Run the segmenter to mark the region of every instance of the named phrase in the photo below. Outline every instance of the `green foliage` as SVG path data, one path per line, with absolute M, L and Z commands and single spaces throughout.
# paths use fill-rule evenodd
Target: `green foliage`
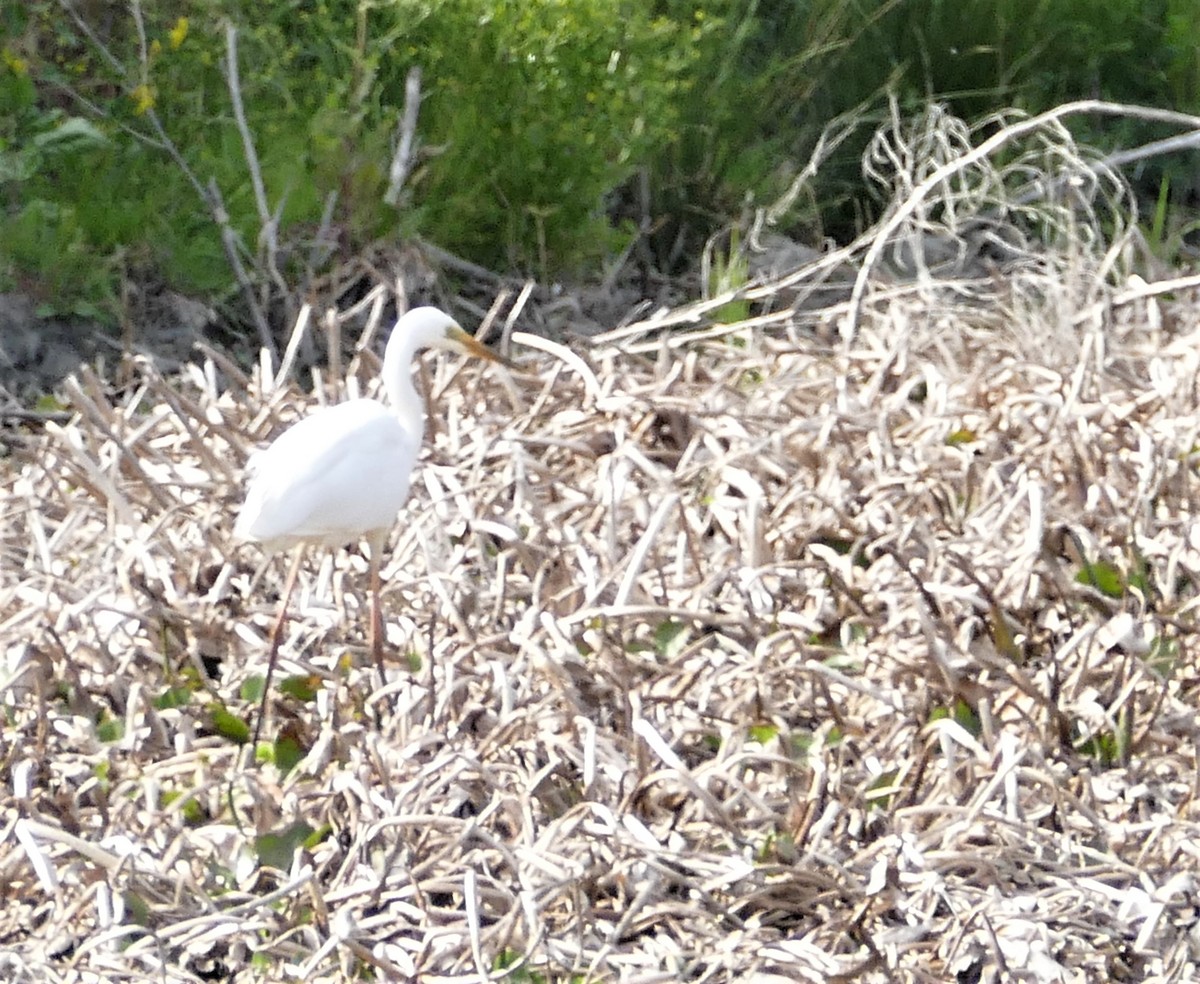
M 236 0 L 108 5 L 82 28 L 52 0 L 32 0 L 0 10 L 0 288 L 33 292 L 47 312 L 114 317 L 120 277 L 151 275 L 178 289 L 212 296 L 230 292 L 233 280 L 205 188 L 218 187 L 250 268 L 264 278 L 261 218 L 225 75 L 227 21 L 238 26 L 240 91 L 270 209 L 279 215 L 280 266 L 288 284 L 305 277 L 322 214 L 333 203 L 331 234 L 350 255 L 380 238 L 418 234 L 482 263 L 554 276 L 603 260 L 628 243 L 644 216 L 658 222 L 652 239 L 665 266 L 679 240 L 698 248 L 712 231 L 783 192 L 831 119 L 863 105 L 876 108 L 784 220 L 794 233 L 844 235 L 879 205 L 864 198 L 858 159 L 890 88 L 907 109 L 935 97 L 966 118 L 1012 104 L 1033 111 L 1086 95 L 1200 109 L 1200 15 L 1191 0 L 750 0 L 389 0 L 322 0 L 309 4 L 257 4 Z M 400 209 L 383 205 L 408 71 L 416 65 L 424 72 L 417 151 Z M 1196 171 L 1174 162 L 1145 168 L 1152 198 L 1163 192 L 1152 241 L 1177 243 L 1190 227 L 1172 211 L 1200 193 Z M 1160 135 L 1146 124 L 1081 122 L 1086 135 L 1111 146 Z M 735 282 L 744 276 L 732 251 L 716 265 L 715 278 Z M 631 177 L 648 174 L 651 200 L 632 202 Z
M 1074 579 L 1077 583 L 1094 588 L 1107 597 L 1115 599 L 1123 598 L 1125 591 L 1125 581 L 1120 570 L 1112 564 L 1105 561 L 1099 561 L 1094 563 L 1085 563 L 1076 574 Z
M 194 795 L 176 790 L 167 790 L 162 793 L 161 804 L 164 808 L 172 805 L 181 800 L 183 804 L 178 808 L 185 822 L 191 826 L 199 826 L 208 819 L 204 810 Z
M 113 743 L 121 740 L 124 736 L 124 723 L 123 719 L 111 716 L 105 709 L 96 725 L 96 736 L 99 741 L 105 743 Z
M 0 236 L 4 244 L 3 266 L 0 270 L 0 289 L 23 288 L 35 298 L 39 315 L 73 314 L 111 320 L 114 295 L 110 264 L 94 256 L 77 212 L 73 206 L 36 198 L 0 222 Z
M 930 722 L 946 719 L 952 720 L 974 737 L 978 738 L 982 732 L 982 726 L 976 710 L 961 698 L 957 698 L 951 706 L 939 706 L 932 709 L 929 716 Z
M 152 925 L 153 918 L 152 909 L 142 895 L 130 889 L 123 892 L 123 899 L 127 915 L 127 921 L 138 926 L 148 927 Z
M 669 662 L 679 655 L 688 642 L 687 629 L 686 623 L 671 619 L 667 619 L 658 624 L 653 634 L 653 647 L 659 658 L 665 662 Z
M 581 984 L 590 979 L 587 975 L 575 972 L 556 972 L 551 968 L 540 964 L 535 970 L 526 962 L 527 958 L 514 949 L 505 949 L 496 954 L 492 961 L 492 971 L 505 972 L 496 979 L 517 984 Z
M 767 836 L 764 841 L 755 852 L 755 862 L 768 865 L 789 864 L 795 864 L 799 854 L 794 835 L 788 832 L 780 831 L 771 831 Z
M 748 261 L 744 253 L 739 250 L 739 238 L 736 228 L 730 233 L 730 239 L 726 252 L 710 250 L 708 254 L 712 256 L 708 277 L 707 292 L 711 298 L 743 287 L 749 279 Z M 723 305 L 713 313 L 713 319 L 719 323 L 732 324 L 745 320 L 751 313 L 750 302 L 744 299 L 734 299 Z
M 111 312 L 111 272 L 93 255 L 77 204 L 50 190 L 30 197 L 18 194 L 27 183 L 63 174 L 104 150 L 109 140 L 89 121 L 56 108 L 40 112 L 27 61 L 4 47 L 0 61 L 0 196 L 5 206 L 0 212 L 0 290 L 23 289 L 39 302 L 41 313 L 73 313 L 97 317 Z
M 241 745 L 249 742 L 251 735 L 250 729 L 247 723 L 235 715 L 218 702 L 212 701 L 206 709 L 209 725 L 215 733 L 233 743 Z
M 173 686 L 164 690 L 154 701 L 155 708 L 159 710 L 176 709 L 186 706 L 189 702 L 194 688 L 187 686 Z
M 265 689 L 265 676 L 261 674 L 251 674 L 242 683 L 239 689 L 239 699 L 251 703 L 256 703 L 261 700 Z
M 255 838 L 255 850 L 260 866 L 271 867 L 287 872 L 291 867 L 293 857 L 300 848 L 313 846 L 312 838 L 320 833 L 301 819 L 286 826 L 260 835 Z
M 864 791 L 864 799 L 870 807 L 880 809 L 888 809 L 892 804 L 896 795 L 900 791 L 896 783 L 900 775 L 899 769 L 891 769 L 880 773 L 871 779 Z
M 492 258 L 544 272 L 605 255 L 621 243 L 624 234 L 608 225 L 604 198 L 671 138 L 678 117 L 677 98 L 686 87 L 696 56 L 690 45 L 691 29 L 670 19 L 650 17 L 645 4 L 628 0 L 492 0 L 443 4 L 403 3 L 402 19 L 410 23 L 404 54 L 423 63 L 430 87 L 424 108 L 431 142 L 445 148 L 415 184 L 422 222 L 440 238 L 474 255 L 486 255 L 502 243 L 509 255 Z
M 1023 662 L 1026 654 L 1018 623 L 999 607 L 994 604 L 990 607 L 987 623 L 989 632 L 998 652 L 1003 656 L 1019 664 Z
M 303 748 L 298 739 L 292 734 L 286 731 L 274 741 L 272 749 L 272 760 L 283 775 L 289 773 L 303 758 L 307 750 Z
M 279 211 L 286 276 L 298 282 L 326 202 L 335 201 L 334 228 L 346 250 L 354 251 L 382 236 L 416 232 L 484 263 L 520 266 L 547 276 L 606 256 L 629 237 L 607 220 L 606 197 L 670 138 L 694 57 L 687 30 L 632 0 L 462 0 L 441 4 L 410 0 L 381 4 L 336 0 L 304 5 L 205 0 L 179 18 L 176 4 L 143 4 L 145 48 L 130 9 L 118 4 L 106 25 L 90 24 L 91 36 L 47 0 L 37 0 L 11 24 L 0 81 L 0 184 L 8 193 L 0 272 L 37 280 L 60 311 L 80 296 L 112 306 L 118 257 L 151 269 L 180 289 L 210 293 L 229 288 L 231 276 L 211 210 L 196 183 L 219 187 L 234 229 L 254 255 L 262 224 L 224 72 L 227 18 L 238 25 L 240 90 L 270 209 Z M 383 206 L 396 126 L 404 104 L 406 75 L 413 65 L 424 70 L 418 156 L 401 212 Z M 96 109 L 95 119 L 86 121 L 55 106 L 67 91 Z M 196 184 L 164 149 L 173 143 Z
M 1129 763 L 1129 747 L 1131 735 L 1122 727 L 1115 731 L 1104 731 L 1082 735 L 1075 741 L 1075 748 L 1081 754 L 1096 761 L 1103 769 Z
M 72 313 L 115 322 L 119 280 L 126 265 L 153 265 L 182 289 L 215 290 L 226 283 L 230 275 L 218 243 L 212 240 L 211 222 L 181 171 L 171 166 L 161 152 L 131 138 L 131 132 L 149 133 L 135 103 L 105 75 L 107 69 L 54 3 L 29 3 L 24 21 L 10 26 L 14 44 L 3 49 L 0 70 L 0 189 L 7 207 L 0 211 L 0 289 L 20 288 L 40 301 L 42 315 Z M 88 106 L 101 109 L 104 115 L 84 118 Z M 207 265 L 195 261 L 207 254 Z
M 310 702 L 314 700 L 320 688 L 320 678 L 312 674 L 304 674 L 290 676 L 282 680 L 279 685 L 280 692 L 302 702 Z
M 778 737 L 779 730 L 775 725 L 767 724 L 757 724 L 749 726 L 748 733 L 750 739 L 760 744 L 765 745 Z
M 1180 646 L 1177 640 L 1162 636 L 1156 636 L 1151 641 L 1150 650 L 1146 658 L 1146 665 L 1154 672 L 1164 679 L 1169 679 L 1173 677 L 1179 664 L 1180 656 Z

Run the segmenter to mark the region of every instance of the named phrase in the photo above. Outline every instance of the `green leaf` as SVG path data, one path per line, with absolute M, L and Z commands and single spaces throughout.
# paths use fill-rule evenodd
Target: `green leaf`
M 198 826 L 207 819 L 203 808 L 193 795 L 188 797 L 180 808 L 180 812 L 187 824 L 191 826 Z M 169 790 L 162 793 L 161 802 L 164 808 L 171 805 L 185 796 L 186 794 L 177 790 Z
M 972 707 L 959 697 L 951 707 L 940 706 L 934 708 L 930 713 L 930 722 L 945 719 L 951 719 L 975 737 L 979 737 L 982 732 L 982 726 L 977 713 Z
M 1178 664 L 1180 653 L 1180 647 L 1177 640 L 1161 636 L 1155 636 L 1151 643 L 1145 662 L 1159 676 L 1169 679 L 1173 675 Z
M 67 405 L 63 403 L 52 394 L 44 394 L 37 399 L 34 405 L 34 409 L 41 413 L 50 413 L 63 412 L 68 409 Z
M 738 379 L 737 386 L 738 390 L 742 392 L 748 391 L 762 384 L 765 378 L 765 374 L 760 368 L 749 368 L 742 371 Z
M 511 984 L 546 984 L 547 978 L 542 974 L 521 963 L 525 958 L 520 952 L 512 949 L 507 949 L 497 954 L 493 959 L 493 971 L 508 971 L 503 975 L 503 979 Z
M 895 784 L 899 774 L 899 769 L 891 769 L 879 774 L 867 785 L 865 798 L 870 805 L 884 808 L 889 807 L 897 791 Z
M 127 914 L 127 921 L 140 926 L 149 926 L 151 914 L 149 906 L 142 896 L 131 890 L 123 892 L 123 900 Z
M 109 142 L 107 136 L 88 120 L 78 117 L 71 117 L 59 126 L 35 135 L 32 140 L 33 145 L 42 150 L 68 153 L 87 148 L 101 147 Z
M 812 542 L 819 544 L 828 548 L 843 556 L 850 555 L 858 541 L 832 535 L 815 537 Z M 870 566 L 870 560 L 861 548 L 853 555 L 853 563 L 864 570 Z
M 280 692 L 302 702 L 310 702 L 314 700 L 320 688 L 321 678 L 312 674 L 288 676 L 279 685 Z
M 761 744 L 766 744 L 778 736 L 778 728 L 773 725 L 768 724 L 752 725 L 748 730 L 749 735 L 751 739 Z
M 222 737 L 237 744 L 245 744 L 250 740 L 251 734 L 248 724 L 240 718 L 230 712 L 222 705 L 216 702 L 211 702 L 207 708 L 208 715 L 213 730 Z
M 275 868 L 282 871 L 289 870 L 296 852 L 314 832 L 313 828 L 303 821 L 299 820 L 284 828 L 258 836 L 255 840 L 255 850 L 260 866 Z
M 265 682 L 265 677 L 260 674 L 253 674 L 244 680 L 239 690 L 239 696 L 241 700 L 253 703 L 261 701 L 264 692 Z
M 1138 592 L 1142 599 L 1149 599 L 1153 593 L 1153 587 L 1150 572 L 1150 565 L 1140 553 L 1135 552 L 1130 564 L 1131 568 L 1128 578 L 1128 587 L 1132 590 Z
M 517 951 L 510 949 L 506 949 L 501 951 L 493 958 L 492 969 L 497 971 L 506 970 L 516 964 L 520 959 L 520 955 Z
M 286 731 L 274 741 L 272 751 L 273 761 L 282 774 L 286 775 L 303 759 L 306 751 L 294 735 Z
M 114 717 L 105 712 L 101 719 L 97 724 L 96 731 L 97 739 L 105 744 L 119 741 L 124 735 L 124 719 Z
M 1076 749 L 1083 755 L 1097 760 L 1100 765 L 1107 768 L 1117 763 L 1119 759 L 1119 743 L 1115 734 L 1111 732 L 1104 732 L 1081 740 L 1076 743 Z
M 1166 240 L 1167 219 L 1170 202 L 1170 174 L 1164 174 L 1160 181 L 1159 192 L 1149 232 L 1147 237 L 1152 248 L 1160 251 Z
M 185 706 L 189 703 L 193 690 L 187 686 L 173 686 L 164 691 L 154 700 L 154 707 L 158 710 L 176 709 Z
M 1113 565 L 1103 561 L 1083 566 L 1074 579 L 1077 583 L 1095 588 L 1108 598 L 1119 599 L 1123 597 L 1125 590 L 1124 580 L 1120 571 Z
M 685 622 L 669 619 L 660 623 L 655 630 L 653 642 L 654 649 L 662 659 L 669 660 L 679 653 L 685 645 L 687 640 L 684 634 L 687 627 Z
M 770 832 L 756 853 L 756 860 L 760 863 L 780 863 L 791 864 L 795 862 L 797 854 L 794 836 L 785 832 Z
M 990 611 L 989 626 L 993 640 L 998 652 L 1014 662 L 1022 662 L 1025 655 L 1023 647 L 1017 642 L 1017 634 L 1005 613 L 997 605 L 992 605 Z
M 946 439 L 946 444 L 950 446 L 959 446 L 967 443 L 971 443 L 977 440 L 977 436 L 974 431 L 967 428 L 959 428 L 948 435 Z
M 790 748 L 791 755 L 795 757 L 802 758 L 806 757 L 809 753 L 815 742 L 815 738 L 811 732 L 803 731 L 794 731 L 790 733 L 788 744 Z
M 312 832 L 303 842 L 302 846 L 310 851 L 315 848 L 325 841 L 333 832 L 333 827 L 329 824 L 323 824 Z

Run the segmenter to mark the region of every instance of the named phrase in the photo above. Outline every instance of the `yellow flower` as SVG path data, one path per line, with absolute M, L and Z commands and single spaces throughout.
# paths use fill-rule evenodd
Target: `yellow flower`
M 17 76 L 25 76 L 28 72 L 28 61 L 16 55 L 7 49 L 2 50 L 2 59 L 5 65 L 14 72 Z
M 161 43 L 157 38 L 151 41 L 150 50 L 150 57 L 152 58 L 156 57 L 161 53 L 162 47 Z
M 172 50 L 177 50 L 183 43 L 188 33 L 189 21 L 188 17 L 180 17 L 169 33 L 169 42 Z
M 135 100 L 135 111 L 137 115 L 143 115 L 155 105 L 155 98 L 152 90 L 148 85 L 143 84 L 136 87 L 130 94 L 131 98 Z

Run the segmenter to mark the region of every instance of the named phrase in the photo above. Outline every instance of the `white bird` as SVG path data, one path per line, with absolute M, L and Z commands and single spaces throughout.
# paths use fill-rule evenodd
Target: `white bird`
M 404 314 L 395 324 L 385 350 L 382 379 L 391 407 L 372 399 L 357 399 L 318 410 L 290 427 L 265 449 L 253 455 L 247 467 L 251 482 L 234 529 L 237 538 L 259 542 L 270 552 L 296 549 L 284 586 L 280 610 L 271 632 L 267 671 L 253 743 L 257 746 L 288 605 L 307 544 L 337 548 L 355 540 L 367 540 L 371 599 L 370 648 L 377 666 L 383 671 L 383 631 L 379 600 L 381 558 L 387 537 L 408 494 L 411 474 L 422 444 L 425 412 L 410 373 L 415 353 L 426 348 L 441 348 L 497 362 L 505 361 L 468 334 L 448 315 L 434 307 L 418 307 Z

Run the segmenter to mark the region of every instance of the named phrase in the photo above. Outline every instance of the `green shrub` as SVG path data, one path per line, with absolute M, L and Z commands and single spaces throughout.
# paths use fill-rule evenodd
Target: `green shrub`
M 13 53 L 5 51 L 0 76 L 0 190 L 5 206 L 0 212 L 0 290 L 20 289 L 33 296 L 41 313 L 73 313 L 110 320 L 114 314 L 112 273 L 105 256 L 95 257 L 76 207 L 45 184 L 104 150 L 108 140 L 91 122 L 58 109 L 39 113 L 26 62 Z M 38 181 L 35 195 L 21 195 L 22 187 Z
M 432 84 L 428 106 L 431 140 L 447 148 L 418 186 L 422 211 L 432 228 L 476 254 L 487 250 L 489 243 L 508 243 L 508 261 L 542 270 L 606 256 L 618 243 L 605 217 L 605 197 L 670 142 L 677 126 L 679 96 L 686 87 L 694 57 L 695 27 L 647 16 L 645 3 L 554 0 L 533 4 L 519 0 L 494 0 L 482 19 L 476 3 L 442 4 L 437 17 L 427 16 L 410 38 L 409 58 L 424 58 Z
M 604 257 L 628 235 L 606 222 L 605 197 L 672 137 L 692 58 L 694 28 L 651 16 L 637 0 L 458 0 L 438 4 L 409 0 L 387 3 L 245 4 L 208 0 L 181 17 L 177 3 L 143 3 L 145 50 L 128 9 L 116 7 L 108 34 L 91 38 L 51 3 L 34 3 L 18 32 L 29 58 L 4 74 L 36 118 L 23 126 L 51 133 L 62 125 L 60 93 L 69 91 L 99 110 L 94 123 L 110 147 L 77 147 L 58 162 L 22 158 L 6 171 L 10 222 L 19 220 L 28 202 L 43 200 L 60 204 L 59 227 L 69 214 L 70 236 L 101 257 L 134 256 L 183 289 L 215 293 L 231 281 L 209 205 L 163 148 L 156 118 L 202 186 L 214 180 L 238 234 L 253 255 L 260 247 L 261 222 L 224 75 L 226 17 L 238 22 L 240 90 L 271 210 L 279 208 L 284 274 L 298 283 L 326 202 L 335 195 L 334 232 L 349 253 L 382 236 L 416 232 L 485 264 L 518 267 L 546 277 Z M 407 72 L 415 64 L 425 73 L 418 133 L 423 148 L 401 213 L 382 204 Z M 28 249 L 8 250 L 4 262 L 41 271 L 50 258 L 30 255 L 50 239 L 30 240 L 27 216 L 22 229 Z M 0 110 L 11 109 L 15 91 L 0 96 Z M 29 80 L 39 83 L 34 106 Z
M 102 258 L 96 259 L 88 245 L 73 207 L 35 198 L 13 215 L 6 218 L 2 231 L 8 263 L 1 280 L 4 289 L 20 288 L 31 294 L 37 303 L 39 314 L 77 314 L 112 322 L 115 314 L 111 271 Z

